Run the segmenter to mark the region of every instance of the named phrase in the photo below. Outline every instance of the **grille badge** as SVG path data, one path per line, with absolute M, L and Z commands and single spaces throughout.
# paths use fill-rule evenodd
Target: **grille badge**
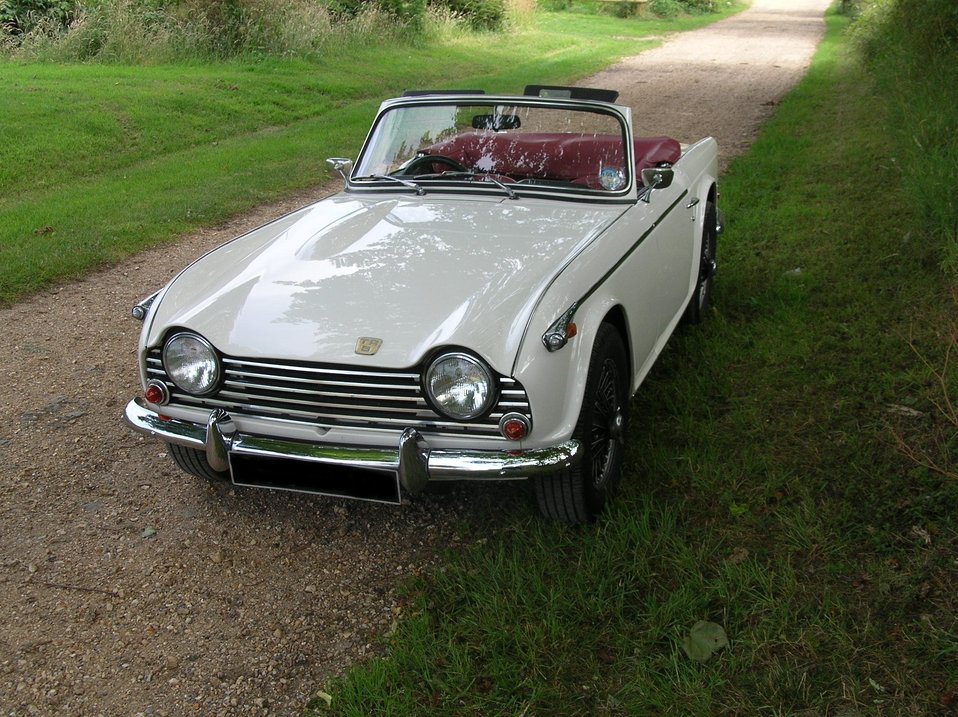
M 361 355 L 373 355 L 377 353 L 382 344 L 382 339 L 371 337 L 360 337 L 357 341 L 355 349 L 355 353 Z

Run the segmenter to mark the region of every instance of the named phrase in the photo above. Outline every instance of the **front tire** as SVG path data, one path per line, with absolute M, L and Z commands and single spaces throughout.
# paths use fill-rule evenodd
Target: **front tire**
M 594 521 L 618 486 L 623 462 L 628 403 L 628 378 L 626 353 L 622 339 L 614 327 L 605 323 L 600 326 L 593 348 L 580 416 L 572 437 L 582 444 L 582 460 L 577 468 L 563 471 L 556 475 L 535 479 L 533 488 L 538 510 L 547 518 L 570 524 Z
M 717 224 L 717 214 L 714 202 L 708 200 L 706 204 L 697 283 L 684 315 L 686 323 L 693 324 L 699 324 L 704 321 L 711 306 L 711 298 L 716 268 Z
M 214 482 L 226 481 L 230 479 L 229 471 L 216 471 L 210 466 L 203 451 L 168 442 L 167 446 L 169 455 L 180 470 L 200 478 Z

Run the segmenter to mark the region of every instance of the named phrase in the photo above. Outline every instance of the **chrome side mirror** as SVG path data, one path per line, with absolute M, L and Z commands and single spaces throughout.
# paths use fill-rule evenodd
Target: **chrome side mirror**
M 330 170 L 338 173 L 342 177 L 345 182 L 348 178 L 348 173 L 351 171 L 353 164 L 352 160 L 348 158 L 326 158 L 326 163 Z
M 647 189 L 641 198 L 647 203 L 650 201 L 652 190 L 666 188 L 671 185 L 674 177 L 674 170 L 670 167 L 653 167 L 641 170 L 641 176 L 643 184 Z

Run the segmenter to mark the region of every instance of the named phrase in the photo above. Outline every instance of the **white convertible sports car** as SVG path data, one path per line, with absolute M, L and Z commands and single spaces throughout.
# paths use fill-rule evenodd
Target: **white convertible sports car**
M 206 254 L 132 310 L 143 323 L 139 355 L 144 394 L 129 402 L 124 416 L 133 429 L 165 440 L 176 465 L 191 474 L 246 485 L 393 502 L 441 480 L 528 480 L 540 512 L 559 521 L 594 520 L 617 484 L 623 459 L 629 402 L 680 320 L 699 322 L 708 310 L 718 234 L 716 141 L 709 137 L 687 145 L 667 137 L 635 135 L 630 109 L 615 104 L 616 92 L 532 85 L 523 96 L 490 96 L 478 91 L 411 92 L 383 103 L 357 160 L 327 160 L 345 178 L 345 190 L 248 233 Z

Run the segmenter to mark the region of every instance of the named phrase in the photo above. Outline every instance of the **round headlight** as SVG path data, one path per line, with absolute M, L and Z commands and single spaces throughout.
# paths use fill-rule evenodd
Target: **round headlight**
M 455 353 L 440 356 L 429 366 L 426 376 L 426 389 L 433 404 L 438 411 L 455 420 L 470 420 L 480 416 L 490 409 L 495 399 L 494 379 L 491 372 L 481 361 L 467 354 Z
M 163 364 L 167 374 L 174 384 L 182 390 L 193 395 L 203 395 L 213 390 L 219 382 L 220 374 L 220 365 L 218 356 L 210 343 L 196 334 L 182 333 L 173 336 L 166 344 L 163 350 Z

